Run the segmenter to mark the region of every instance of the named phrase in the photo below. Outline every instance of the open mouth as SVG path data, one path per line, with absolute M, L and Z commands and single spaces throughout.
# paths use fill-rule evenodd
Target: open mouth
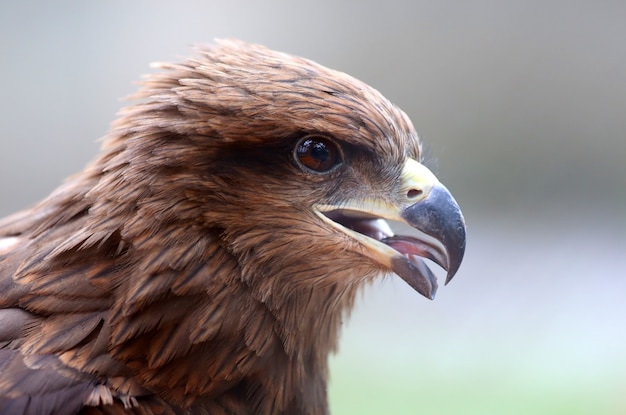
M 322 212 L 325 217 L 344 228 L 351 231 L 350 234 L 377 251 L 376 253 L 386 255 L 393 271 L 399 275 L 416 290 L 429 298 L 433 298 L 437 287 L 437 279 L 424 262 L 423 258 L 429 259 L 446 270 L 449 268 L 449 261 L 444 247 L 438 240 L 423 233 L 418 237 L 395 235 L 391 228 L 386 220 L 371 214 L 360 211 L 347 209 L 334 209 Z
M 446 283 L 452 279 L 460 267 L 465 252 L 466 236 L 465 222 L 459 206 L 447 188 L 437 180 L 430 170 L 412 158 L 406 158 L 399 179 L 397 188 L 386 198 L 368 196 L 344 200 L 330 204 L 320 204 L 314 207 L 315 213 L 328 224 L 358 242 L 363 249 L 362 253 L 383 267 L 394 272 L 419 293 L 430 299 L 434 298 L 437 288 L 437 280 L 423 260 L 429 259 L 447 271 Z M 386 221 L 391 220 L 408 225 L 419 232 L 414 236 L 395 235 Z
M 395 235 L 386 220 L 362 212 L 344 209 L 331 210 L 333 211 L 324 212 L 325 216 L 343 226 L 356 232 L 378 241 L 392 248 L 406 257 L 410 260 L 420 260 L 420 257 L 426 258 L 434 262 L 444 269 L 448 269 L 448 260 L 443 246 L 435 239 L 423 234 L 421 240 L 415 237 Z

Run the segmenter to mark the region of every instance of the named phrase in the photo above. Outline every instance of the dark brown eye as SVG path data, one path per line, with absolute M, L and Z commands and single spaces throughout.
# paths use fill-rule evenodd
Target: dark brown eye
M 341 154 L 337 145 L 332 141 L 324 136 L 314 135 L 303 137 L 298 143 L 295 150 L 295 156 L 297 160 L 301 165 L 310 170 L 319 173 L 324 173 L 329 171 L 342 162 Z

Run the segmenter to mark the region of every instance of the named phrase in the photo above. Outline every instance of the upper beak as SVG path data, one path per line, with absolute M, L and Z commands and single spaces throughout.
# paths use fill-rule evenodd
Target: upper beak
M 394 203 L 386 203 L 376 199 L 344 202 L 339 206 L 322 205 L 318 207 L 324 218 L 346 233 L 359 241 L 365 248 L 364 253 L 401 277 L 413 288 L 428 298 L 433 299 L 437 288 L 436 278 L 421 258 L 426 258 L 432 260 L 447 271 L 446 283 L 450 281 L 459 269 L 465 250 L 466 233 L 464 220 L 460 208 L 451 194 L 426 167 L 412 159 L 407 159 L 403 168 L 398 189 L 399 193 L 394 199 L 399 201 Z M 412 236 L 396 236 L 382 219 L 389 219 L 405 223 L 419 231 L 420 235 Z
M 411 226 L 432 239 L 421 237 L 416 238 L 390 237 L 381 241 L 404 254 L 403 256 L 395 256 L 392 260 L 392 269 L 416 290 L 429 298 L 433 299 L 437 288 L 437 280 L 421 259 L 410 256 L 415 255 L 432 260 L 447 271 L 446 284 L 453 278 L 460 266 L 464 255 L 466 236 L 465 224 L 460 208 L 449 191 L 442 184 L 437 183 L 431 190 L 428 196 L 422 200 L 405 208 L 401 212 L 401 217 Z

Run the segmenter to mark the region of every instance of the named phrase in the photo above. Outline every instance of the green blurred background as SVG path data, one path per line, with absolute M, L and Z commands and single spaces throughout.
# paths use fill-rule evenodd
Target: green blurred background
M 333 414 L 626 414 L 626 259 L 626 1 L 584 1 L 366 1 L 128 1 L 115 0 L 104 2 L 0 1 L 0 216 L 40 200 L 68 175 L 82 168 L 97 153 L 96 139 L 104 135 L 115 114 L 151 61 L 175 60 L 190 53 L 190 45 L 222 37 L 236 37 L 309 58 L 351 74 L 373 85 L 408 112 L 426 145 L 428 163 L 453 192 L 465 212 L 469 231 L 466 261 L 454 281 L 432 303 L 411 290 L 398 277 L 390 277 L 365 290 L 361 302 L 345 326 L 339 354 L 332 359 L 331 402 Z

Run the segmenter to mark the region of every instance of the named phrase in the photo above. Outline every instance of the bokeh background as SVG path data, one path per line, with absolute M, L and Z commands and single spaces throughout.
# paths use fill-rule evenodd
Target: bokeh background
M 36 202 L 94 156 L 111 120 L 150 62 L 173 60 L 190 54 L 190 45 L 220 37 L 236 37 L 307 57 L 360 78 L 380 90 L 409 114 L 426 144 L 428 163 L 455 195 L 466 215 L 469 234 L 466 260 L 457 277 L 432 303 L 411 290 L 398 278 L 390 277 L 366 290 L 351 319 L 346 322 L 339 354 L 332 359 L 331 404 L 333 414 L 626 414 L 626 2 L 615 0 L 486 0 L 463 2 L 426 0 L 404 1 L 160 1 L 54 2 L 48 1 L 0 1 L 0 216 Z

